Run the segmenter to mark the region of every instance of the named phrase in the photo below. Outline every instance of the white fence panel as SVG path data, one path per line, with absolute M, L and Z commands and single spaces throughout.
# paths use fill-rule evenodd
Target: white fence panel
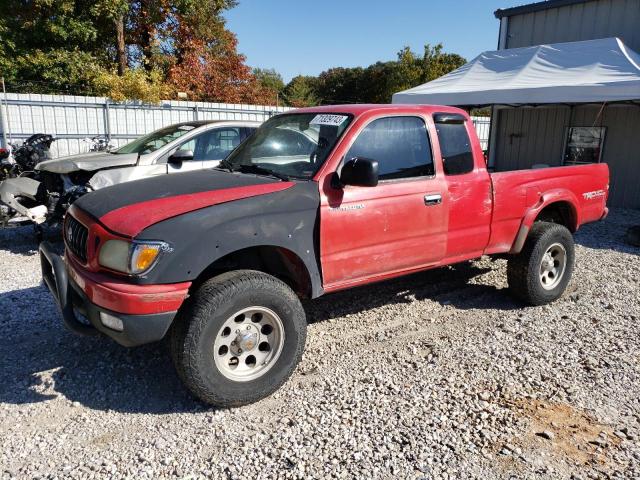
M 86 152 L 90 146 L 89 139 L 96 136 L 108 137 L 113 145 L 120 146 L 141 135 L 174 123 L 197 120 L 246 120 L 263 121 L 276 113 L 285 111 L 289 108 L 262 105 L 226 104 L 202 102 L 164 101 L 157 105 L 149 105 L 138 102 L 114 103 L 103 97 L 91 97 L 56 95 L 18 94 L 8 93 L 5 109 L 0 109 L 0 117 L 6 115 L 0 125 L 0 133 L 4 124 L 7 140 L 20 144 L 33 133 L 50 133 L 58 139 L 52 145 L 52 157 L 56 157 Z M 0 103 L 4 103 L 4 99 L 0 99 Z
M 473 122 L 476 129 L 477 134 L 479 138 L 482 149 L 485 151 L 488 149 L 488 143 L 490 132 L 491 117 L 486 117 L 472 116 L 471 118 Z

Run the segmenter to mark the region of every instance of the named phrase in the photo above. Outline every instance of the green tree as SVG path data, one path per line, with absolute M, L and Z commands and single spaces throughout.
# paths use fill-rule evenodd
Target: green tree
M 93 81 L 97 93 L 108 97 L 115 101 L 123 101 L 131 99 L 143 100 L 150 103 L 159 103 L 162 99 L 171 97 L 172 92 L 171 87 L 164 80 L 163 74 L 157 69 L 150 72 L 138 67 L 139 68 L 129 68 L 121 75 L 115 73 L 105 72 L 99 72 Z
M 0 14 L 0 74 L 10 79 L 16 78 L 16 65 L 11 60 L 15 50 L 15 44 L 10 34 L 10 28 L 8 25 L 8 19 Z
M 319 104 L 319 99 L 317 96 L 317 87 L 318 81 L 316 77 L 310 76 L 304 76 L 300 75 L 293 78 L 286 86 L 284 90 L 284 96 L 286 101 L 289 105 L 297 108 L 301 107 L 312 106 Z
M 333 68 L 321 73 L 318 78 L 317 89 L 317 94 L 323 103 L 328 104 L 353 103 L 360 103 L 367 100 L 361 94 L 367 80 L 364 74 L 364 69 L 360 67 L 352 68 L 345 68 L 340 67 Z
M 117 66 L 118 75 L 124 75 L 128 65 L 126 38 L 125 36 L 126 30 L 125 20 L 129 12 L 129 2 L 126 0 L 97 0 L 94 4 L 91 11 L 96 19 L 106 20 L 106 25 L 102 24 L 102 37 L 108 42 L 108 40 L 114 32 L 112 49 L 115 53 L 115 62 Z M 111 23 L 112 30 L 107 25 Z
M 8 80 L 8 89 L 22 91 L 27 93 L 48 92 L 92 95 L 97 93 L 94 87 L 94 81 L 96 77 L 102 70 L 95 58 L 91 54 L 77 50 L 72 51 L 60 49 L 46 51 L 36 50 L 19 56 L 14 59 L 15 71 L 15 77 Z
M 28 91 L 38 92 L 50 89 L 57 90 L 84 91 L 90 90 L 90 82 L 97 65 L 96 57 L 91 52 L 99 49 L 98 29 L 90 9 L 91 2 L 66 0 L 5 0 L 0 3 L 0 17 L 3 21 L 0 25 L 0 46 L 2 75 L 6 78 L 9 88 L 19 91 L 21 87 Z
M 453 53 L 445 53 L 441 44 L 434 46 L 426 44 L 422 55 L 417 54 L 407 47 L 398 52 L 396 61 L 378 62 L 365 68 L 358 67 L 348 68 L 332 68 L 323 72 L 317 77 L 296 77 L 287 85 L 285 92 L 291 105 L 301 106 L 319 103 L 326 104 L 355 103 L 390 103 L 393 94 L 435 79 L 465 64 L 465 58 Z M 296 94 L 291 94 L 294 89 Z M 314 99 L 309 101 L 304 99 Z
M 428 44 L 424 46 L 424 52 L 421 60 L 422 66 L 421 65 L 422 75 L 419 82 L 423 83 L 431 81 L 459 68 L 466 63 L 466 59 L 458 54 L 452 53 L 443 53 L 443 44 L 437 44 L 434 48 Z
M 397 91 L 401 90 L 406 81 L 402 70 L 395 61 L 390 61 L 386 62 L 378 62 L 366 68 L 364 74 L 365 80 L 361 94 L 368 103 L 388 103 L 391 95 Z

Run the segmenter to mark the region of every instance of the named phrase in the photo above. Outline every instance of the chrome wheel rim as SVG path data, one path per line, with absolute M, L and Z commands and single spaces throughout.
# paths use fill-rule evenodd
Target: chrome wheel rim
M 283 348 L 285 335 L 282 321 L 278 315 L 268 308 L 257 306 L 252 306 L 235 313 L 227 319 L 217 333 L 213 348 L 213 353 L 216 366 L 222 375 L 233 381 L 241 382 L 250 381 L 262 376 L 272 368 L 281 354 Z
M 559 243 L 555 243 L 550 246 L 544 254 L 540 265 L 539 278 L 542 287 L 546 290 L 552 290 L 559 284 L 563 277 L 566 269 L 567 255 L 565 247 Z

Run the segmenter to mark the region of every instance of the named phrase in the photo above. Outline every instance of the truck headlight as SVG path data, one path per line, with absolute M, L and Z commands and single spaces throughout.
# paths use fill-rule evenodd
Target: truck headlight
M 117 271 L 128 273 L 128 267 L 129 251 L 131 243 L 123 240 L 108 240 L 101 246 L 99 253 L 98 261 L 101 266 Z
M 166 242 L 152 241 L 135 241 L 131 242 L 123 240 L 108 240 L 102 246 L 99 253 L 98 262 L 101 266 L 117 271 L 134 275 L 140 275 L 150 270 L 156 263 L 162 252 L 167 252 L 172 250 Z

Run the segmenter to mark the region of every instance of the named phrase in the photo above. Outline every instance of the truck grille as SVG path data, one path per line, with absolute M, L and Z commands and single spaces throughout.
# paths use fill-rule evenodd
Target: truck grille
M 87 260 L 87 247 L 88 229 L 72 216 L 71 215 L 67 215 L 64 231 L 64 237 L 67 248 L 76 256 L 84 262 Z

